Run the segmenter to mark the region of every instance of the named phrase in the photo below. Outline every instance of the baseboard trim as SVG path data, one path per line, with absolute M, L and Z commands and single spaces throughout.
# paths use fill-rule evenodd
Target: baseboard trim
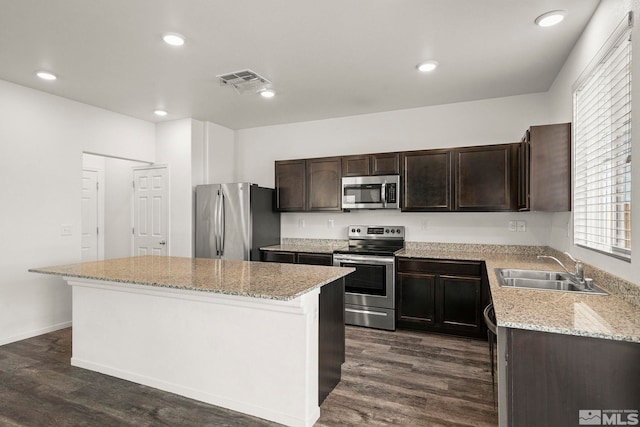
M 44 334 L 67 328 L 72 326 L 72 321 L 67 321 L 69 322 L 65 322 L 34 330 L 8 337 L 4 337 L 0 338 L 0 346 L 8 344 L 30 338 L 38 336 Z

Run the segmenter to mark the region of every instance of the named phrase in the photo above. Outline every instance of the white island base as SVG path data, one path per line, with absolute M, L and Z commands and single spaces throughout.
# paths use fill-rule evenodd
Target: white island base
M 71 364 L 77 366 L 291 426 L 312 426 L 319 417 L 318 394 L 318 305 L 319 287 L 288 301 L 123 283 L 65 277 L 73 289 L 73 352 Z

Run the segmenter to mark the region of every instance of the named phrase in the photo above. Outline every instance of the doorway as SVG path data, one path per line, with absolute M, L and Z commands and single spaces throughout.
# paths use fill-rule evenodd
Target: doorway
M 92 259 L 90 255 L 94 253 L 89 247 L 91 234 L 95 234 L 96 229 L 94 217 L 97 215 L 98 221 L 97 229 L 98 253 L 95 259 L 112 259 L 132 256 L 133 202 L 132 176 L 134 168 L 149 166 L 149 163 L 127 159 L 117 158 L 89 153 L 83 153 L 82 199 L 83 207 L 81 228 L 82 232 L 82 262 L 88 261 Z M 95 191 L 95 187 L 92 181 L 92 174 L 83 171 L 98 171 L 98 203 L 96 209 L 98 214 L 89 214 L 94 205 L 89 193 Z
M 81 240 L 81 258 L 82 262 L 86 262 L 100 260 L 104 259 L 104 199 L 103 192 L 99 190 L 103 185 L 104 180 L 102 170 L 96 169 L 84 168 L 82 172 L 82 195 Z

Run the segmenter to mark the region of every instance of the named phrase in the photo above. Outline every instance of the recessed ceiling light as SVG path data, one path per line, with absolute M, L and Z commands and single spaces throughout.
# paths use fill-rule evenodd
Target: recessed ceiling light
M 551 11 L 543 14 L 537 17 L 534 22 L 539 26 L 543 27 L 547 27 L 555 25 L 559 23 L 563 20 L 566 15 L 566 11 L 562 10 L 554 10 L 556 11 Z
M 164 37 L 163 38 L 164 42 L 172 46 L 180 46 L 184 45 L 185 41 L 185 37 L 181 35 L 176 33 L 167 33 L 162 36 Z
M 275 96 L 275 90 L 266 88 L 260 91 L 259 92 L 262 97 L 267 98 L 271 98 Z
M 158 116 L 166 116 L 168 114 L 167 111 L 158 109 L 154 111 L 154 114 Z
M 55 75 L 52 73 L 45 71 L 39 71 L 38 73 L 37 71 L 37 76 L 42 79 L 52 81 L 57 79 L 56 75 Z
M 417 65 L 417 69 L 422 72 L 429 72 L 434 70 L 438 66 L 438 62 L 434 61 L 427 61 Z

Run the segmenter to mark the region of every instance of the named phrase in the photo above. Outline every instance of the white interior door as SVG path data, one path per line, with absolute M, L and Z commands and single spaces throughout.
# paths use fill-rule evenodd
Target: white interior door
M 133 214 L 134 218 L 133 235 L 133 252 L 135 256 L 146 255 L 168 255 L 169 251 L 168 231 L 169 213 L 168 171 L 166 166 L 160 167 L 136 168 L 133 173 L 134 203 Z
M 82 178 L 82 200 L 81 245 L 81 258 L 83 262 L 99 260 L 103 258 L 103 253 L 99 238 L 100 234 L 100 228 L 101 206 L 99 194 L 99 188 L 100 176 L 99 171 L 91 169 L 83 169 Z

